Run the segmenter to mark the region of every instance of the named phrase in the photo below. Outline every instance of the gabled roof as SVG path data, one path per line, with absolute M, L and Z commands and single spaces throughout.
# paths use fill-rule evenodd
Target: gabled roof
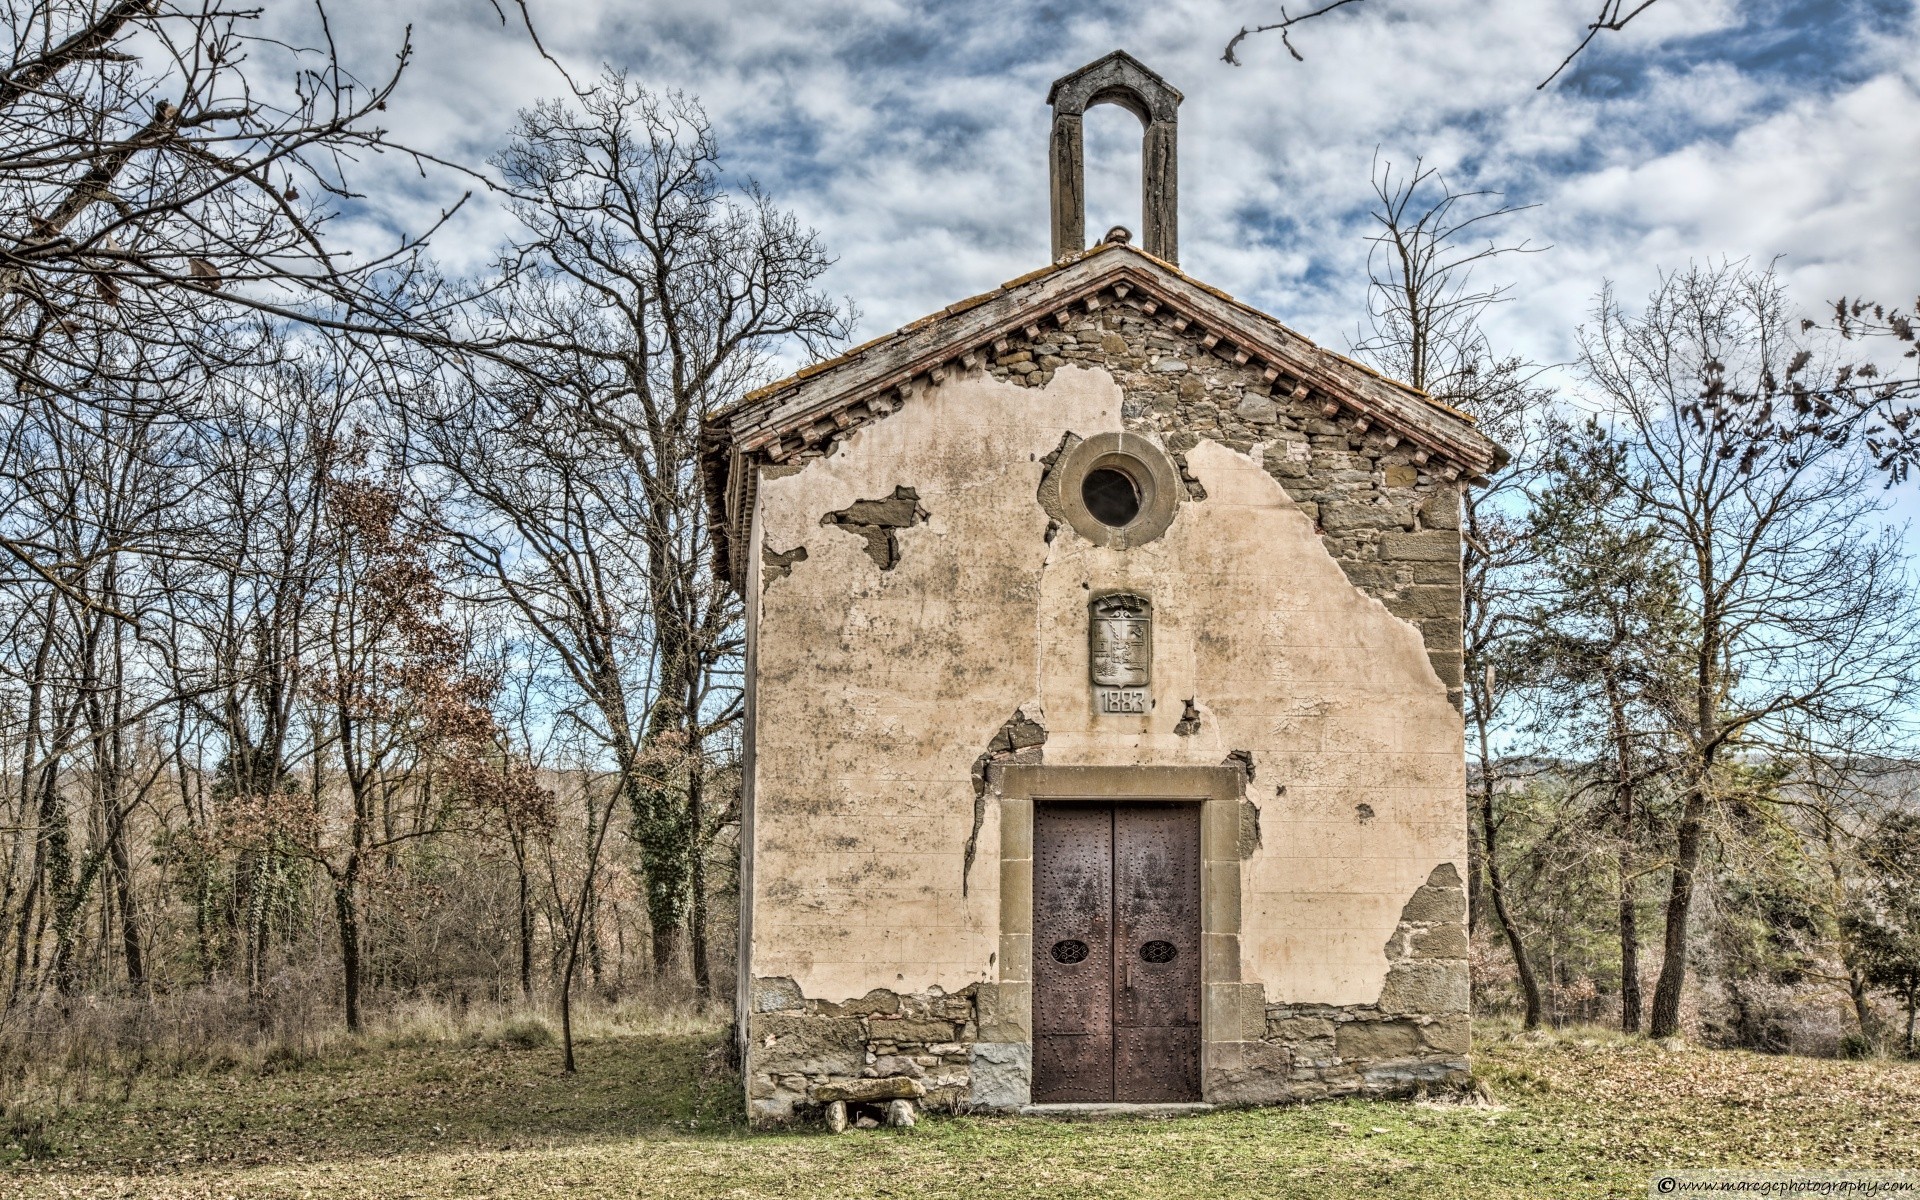
M 703 470 L 718 541 L 716 566 L 724 577 L 742 578 L 730 535 L 752 510 L 752 460 L 780 463 L 811 455 L 848 430 L 890 414 L 904 402 L 916 377 L 940 381 L 950 372 L 972 368 L 1011 338 L 1039 339 L 1041 328 L 1076 307 L 1095 309 L 1130 296 L 1150 315 L 1159 314 L 1178 331 L 1199 330 L 1204 345 L 1232 361 L 1264 367 L 1267 379 L 1290 389 L 1295 398 L 1317 395 L 1329 420 L 1345 414 L 1361 428 L 1379 428 L 1417 447 L 1416 459 L 1447 475 L 1481 476 L 1504 464 L 1506 452 L 1474 427 L 1471 417 L 1300 335 L 1259 311 L 1131 246 L 1106 242 L 904 326 L 753 392 L 708 416 L 704 424 Z

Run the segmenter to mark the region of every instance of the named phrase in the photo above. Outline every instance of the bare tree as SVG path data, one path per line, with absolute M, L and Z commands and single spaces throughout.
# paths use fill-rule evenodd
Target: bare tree
M 1499 855 L 1501 763 L 1493 748 L 1501 698 L 1496 665 L 1504 646 L 1523 630 L 1527 610 L 1524 568 L 1535 556 L 1516 502 L 1524 496 L 1530 465 L 1527 443 L 1551 393 L 1536 385 L 1537 369 L 1521 359 L 1496 355 L 1481 324 L 1487 310 L 1507 297 L 1507 287 L 1475 282 L 1474 271 L 1504 254 L 1530 251 L 1531 246 L 1480 239 L 1500 221 L 1522 211 L 1489 191 L 1455 192 L 1435 169 L 1416 161 L 1411 172 L 1396 179 L 1392 164 L 1376 159 L 1372 180 L 1377 202 L 1369 259 L 1371 328 L 1353 347 L 1387 373 L 1473 415 L 1485 431 L 1514 451 L 1517 465 L 1462 491 L 1463 658 L 1467 723 L 1472 732 L 1474 810 L 1481 844 L 1470 852 L 1469 895 L 1478 900 L 1482 877 L 1515 961 L 1529 1029 L 1541 1020 L 1541 996 L 1518 916 L 1509 903 Z
M 656 96 L 611 72 L 570 100 L 545 102 L 524 112 L 499 163 L 523 229 L 483 299 L 493 345 L 508 364 L 442 410 L 416 421 L 425 455 L 457 480 L 463 538 L 494 590 L 549 647 L 589 708 L 629 807 L 645 873 L 656 969 L 665 972 L 677 959 L 689 907 L 703 895 L 704 840 L 713 829 L 703 801 L 710 739 L 738 716 L 739 601 L 710 577 L 711 537 L 696 475 L 700 419 L 768 374 L 773 352 L 789 342 L 821 350 L 846 336 L 851 315 L 813 288 L 828 263 L 814 236 L 752 186 L 726 191 L 712 132 L 697 104 L 682 95 Z M 693 971 L 706 988 L 704 930 L 694 922 Z
M 1911 694 L 1916 633 L 1907 619 L 1907 572 L 1895 536 L 1871 529 L 1877 505 L 1867 484 L 1874 465 L 1857 433 L 1872 417 L 1866 408 L 1824 437 L 1756 438 L 1750 425 L 1717 419 L 1700 397 L 1761 391 L 1766 378 L 1783 379 L 1816 352 L 1798 342 L 1782 288 L 1772 273 L 1729 262 L 1665 275 L 1641 314 L 1630 315 L 1605 291 L 1581 337 L 1583 371 L 1624 446 L 1623 492 L 1683 570 L 1687 639 L 1676 649 L 1687 678 L 1669 713 L 1679 740 L 1681 807 L 1673 837 L 1662 966 L 1652 1005 L 1650 1032 L 1658 1038 L 1678 1033 L 1689 946 L 1691 906 L 1713 809 L 1726 798 L 1733 763 L 1778 741 L 1787 723 L 1815 732 L 1844 724 L 1883 721 Z
M 1603 32 L 1619 32 L 1659 0 L 1602 0 L 1597 15 L 1585 25 L 1583 35 L 1569 54 L 1535 89 L 1540 90 L 1548 86 Z M 1283 44 L 1294 61 L 1304 61 L 1304 57 L 1291 40 L 1290 33 L 1295 27 L 1361 0 L 1332 0 L 1318 7 L 1293 16 L 1282 6 L 1279 21 L 1251 26 L 1242 26 L 1226 45 L 1221 59 L 1232 66 L 1242 65 L 1236 54 L 1240 43 L 1250 36 L 1270 32 L 1279 32 Z

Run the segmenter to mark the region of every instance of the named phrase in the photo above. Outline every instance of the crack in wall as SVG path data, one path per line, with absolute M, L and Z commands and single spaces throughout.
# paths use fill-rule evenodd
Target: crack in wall
M 990 783 L 989 772 L 992 767 L 1013 763 L 1024 765 L 1041 765 L 1043 761 L 1042 747 L 1047 739 L 1047 731 L 1041 724 L 1026 717 L 1022 708 L 1016 710 L 989 742 L 986 751 L 976 758 L 971 773 L 974 796 L 974 808 L 971 830 L 965 846 L 962 885 L 963 897 L 968 894 L 971 868 L 977 856 L 979 834 L 983 825 L 986 802 Z

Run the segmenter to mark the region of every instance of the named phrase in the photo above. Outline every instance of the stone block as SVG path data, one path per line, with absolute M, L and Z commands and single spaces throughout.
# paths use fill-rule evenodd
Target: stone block
M 1410 568 L 1411 582 L 1418 585 L 1441 585 L 1457 592 L 1462 585 L 1462 566 L 1457 560 L 1446 562 L 1424 562 L 1412 564 Z
M 1209 803 L 1203 806 L 1202 821 L 1202 861 L 1224 866 L 1237 872 L 1240 864 L 1239 850 L 1240 822 L 1237 805 Z
M 1462 649 L 1462 633 L 1460 617 L 1456 614 L 1442 617 L 1429 617 L 1420 622 L 1423 641 L 1430 651 L 1446 650 L 1457 652 Z
M 804 995 L 793 979 L 786 977 L 755 977 L 751 985 L 751 1007 L 753 1012 L 760 1013 L 805 1009 Z
M 748 1070 L 756 1072 L 857 1075 L 866 1065 L 866 1034 L 860 1019 L 800 1013 L 778 1012 L 751 1016 Z
M 1005 932 L 1005 925 L 999 940 L 998 966 L 1001 982 L 1029 982 L 1032 977 L 1032 940 L 1030 934 Z
M 1471 1051 L 1471 1021 L 1466 1014 L 1442 1017 L 1420 1028 L 1420 1036 L 1424 1048 L 1431 1052 L 1464 1055 Z
M 1419 1029 L 1410 1021 L 1354 1021 L 1341 1024 L 1336 1032 L 1336 1050 L 1341 1059 L 1348 1062 L 1407 1058 L 1417 1055 L 1420 1050 Z
M 1465 922 L 1466 917 L 1466 901 L 1464 888 L 1436 886 L 1430 883 L 1417 889 L 1402 910 L 1401 921 L 1436 924 Z
M 1265 1036 L 1264 987 L 1260 983 L 1208 982 L 1203 987 L 1202 1007 L 1202 1027 L 1205 1039 L 1218 1042 L 1232 1042 Z M 1250 1035 L 1245 1032 L 1248 1028 L 1257 1031 Z
M 1465 958 L 1468 954 L 1468 943 L 1464 926 L 1454 921 L 1449 922 L 1413 932 L 1410 941 L 1410 954 L 1417 958 Z
M 1030 859 L 1012 859 L 1000 863 L 1000 924 L 1002 929 L 1017 928 L 1030 928 L 1032 924 L 1032 863 Z
M 1289 1018 L 1269 1019 L 1266 1023 L 1266 1038 L 1283 1043 L 1301 1043 L 1333 1039 L 1335 1031 L 1334 1023 L 1326 1019 L 1293 1017 Z
M 1421 518 L 1428 528 L 1442 530 L 1458 530 L 1460 526 L 1460 507 L 1458 494 L 1451 485 L 1438 485 L 1420 507 Z
M 1237 982 L 1240 978 L 1240 940 L 1237 934 L 1202 933 L 1202 978 L 1218 982 Z
M 1204 929 L 1223 934 L 1236 934 L 1241 931 L 1242 919 L 1241 869 L 1237 862 L 1217 862 L 1203 865 L 1203 904 L 1202 923 Z
M 978 1042 L 971 1047 L 970 1068 L 970 1101 L 974 1107 L 989 1110 L 1015 1109 L 1030 1103 L 1032 1070 L 1031 1047 L 1027 1042 L 1000 1043 Z
M 1343 503 L 1322 506 L 1320 519 L 1322 527 L 1328 532 L 1339 533 L 1363 529 L 1386 530 L 1404 530 L 1410 523 L 1407 514 L 1399 508 L 1373 504 Z
M 1242 983 L 1239 990 L 1239 1038 L 1251 1044 L 1261 1044 L 1266 1032 L 1265 1001 L 1265 989 L 1263 983 Z
M 1388 466 L 1385 471 L 1385 486 L 1392 488 L 1406 488 L 1416 485 L 1418 473 L 1416 468 L 1408 463 Z
M 1460 553 L 1458 534 L 1450 531 L 1428 531 L 1415 533 L 1390 533 L 1383 536 L 1380 542 L 1380 554 L 1383 559 L 1408 562 L 1423 561 L 1433 562 L 1458 560 Z
M 749 1100 L 749 1122 L 757 1128 L 767 1128 L 790 1124 L 794 1117 L 794 1103 L 791 1099 L 775 1098 Z
M 1000 857 L 1004 860 L 1023 860 L 1032 858 L 1032 801 L 1024 797 L 1000 800 Z
M 1026 1042 L 1031 1038 L 1031 986 L 1023 983 L 977 984 L 976 991 L 978 1034 L 980 1040 L 990 1042 Z
M 1392 608 L 1396 615 L 1413 618 L 1450 620 L 1457 626 L 1462 614 L 1460 589 L 1456 586 L 1425 584 L 1414 584 L 1400 589 Z
M 1269 425 L 1275 423 L 1278 419 L 1277 407 L 1269 397 L 1256 395 L 1249 393 L 1243 397 L 1235 411 L 1236 416 L 1254 425 Z
M 1402 960 L 1390 968 L 1378 1005 L 1382 1012 L 1435 1015 L 1467 1012 L 1469 1004 L 1469 983 L 1467 966 L 1464 960 Z
M 1217 1104 L 1268 1104 L 1282 1102 L 1291 1098 L 1291 1055 L 1286 1047 L 1259 1041 L 1251 1041 L 1228 1047 L 1208 1072 L 1203 1091 L 1206 1101 Z
M 926 1095 L 926 1086 L 916 1079 L 896 1076 L 885 1078 L 840 1080 L 814 1086 L 809 1089 L 809 1098 L 816 1103 L 851 1102 L 871 1102 L 904 1098 L 916 1099 Z
M 1465 1061 L 1454 1059 L 1427 1059 L 1418 1061 L 1393 1063 L 1369 1069 L 1363 1073 L 1364 1092 L 1374 1096 L 1404 1095 L 1413 1091 L 1419 1084 L 1454 1086 L 1465 1084 L 1471 1078 Z
M 911 1078 L 922 1078 L 926 1070 L 911 1058 L 898 1055 L 882 1055 L 877 1057 L 875 1062 L 867 1068 L 866 1074 L 875 1078 L 894 1076 L 903 1076 Z
M 877 1040 L 882 1039 L 898 1043 L 949 1043 L 957 1036 L 954 1023 L 941 1020 L 908 1018 L 896 1020 L 874 1021 L 870 1026 L 872 1037 Z

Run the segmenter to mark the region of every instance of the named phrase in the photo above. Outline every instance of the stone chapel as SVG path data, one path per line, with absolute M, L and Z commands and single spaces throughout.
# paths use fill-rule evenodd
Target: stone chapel
M 740 1045 L 751 1119 L 762 1127 L 896 1100 L 936 1109 L 1045 1112 L 1078 1106 L 1251 1104 L 1398 1092 L 1464 1077 L 1469 1052 L 1459 493 L 1506 458 L 1466 415 L 1315 343 L 1178 268 L 1176 88 L 1121 51 L 1052 84 L 1052 263 L 752 393 L 707 420 L 702 460 L 721 576 L 745 597 L 747 706 L 739 964 Z M 1081 116 L 1099 103 L 1118 103 L 1144 122 L 1142 237 L 1117 230 L 1089 248 L 1084 228 Z

